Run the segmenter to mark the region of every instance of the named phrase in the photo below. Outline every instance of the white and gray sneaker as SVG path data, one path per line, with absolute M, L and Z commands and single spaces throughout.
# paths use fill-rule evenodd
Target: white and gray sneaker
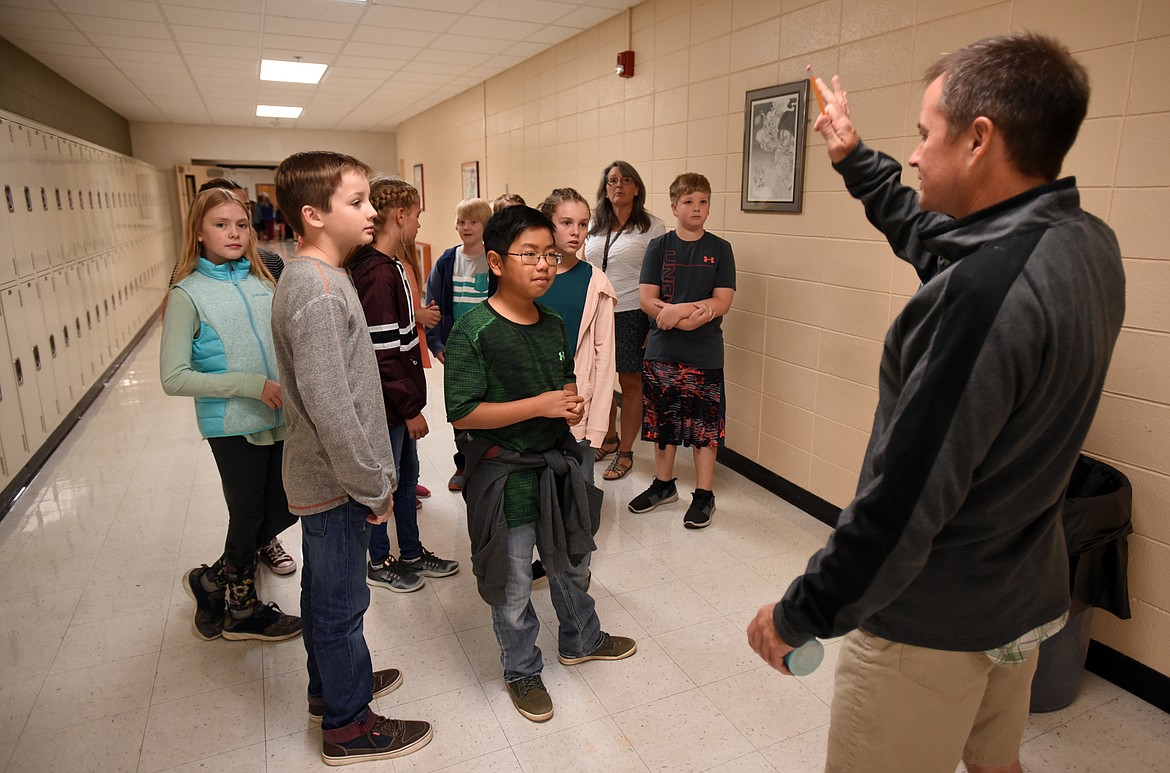
M 376 565 L 370 562 L 367 567 L 367 585 L 373 588 L 378 588 L 399 593 L 408 593 L 421 589 L 425 583 L 424 579 L 417 574 L 402 567 L 401 563 L 390 556 L 386 561 Z

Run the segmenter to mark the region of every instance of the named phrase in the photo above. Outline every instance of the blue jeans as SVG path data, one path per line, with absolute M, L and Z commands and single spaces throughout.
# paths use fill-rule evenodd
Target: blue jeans
M 419 534 L 417 514 L 417 486 L 420 468 L 416 441 L 408 436 L 405 425 L 397 425 L 390 428 L 390 437 L 398 478 L 398 486 L 393 496 L 393 518 L 396 529 L 400 558 L 414 559 L 420 556 L 422 548 Z M 377 565 L 390 556 L 390 544 L 387 524 L 372 525 L 369 551 L 371 561 Z
M 301 518 L 303 560 L 301 579 L 302 638 L 307 654 L 309 701 L 324 703 L 323 732 L 339 730 L 330 740 L 346 740 L 347 730 L 367 723 L 372 697 L 372 664 L 363 629 L 363 616 L 369 605 L 370 591 L 366 583 L 365 558 L 369 542 L 370 524 L 365 520 L 371 509 L 350 499 L 345 503 L 327 511 Z
M 510 682 L 541 673 L 544 664 L 536 641 L 539 630 L 539 621 L 531 603 L 532 577 L 531 569 L 533 550 L 536 544 L 536 524 L 508 528 L 507 549 L 509 565 L 504 604 L 492 607 L 493 628 L 500 646 L 505 681 Z M 590 582 L 589 555 L 585 556 L 580 565 L 555 574 L 542 554 L 548 577 L 550 595 L 559 621 L 558 644 L 560 653 L 568 657 L 580 657 L 594 651 L 602 642 L 604 637 L 595 609 L 595 602 L 588 592 Z

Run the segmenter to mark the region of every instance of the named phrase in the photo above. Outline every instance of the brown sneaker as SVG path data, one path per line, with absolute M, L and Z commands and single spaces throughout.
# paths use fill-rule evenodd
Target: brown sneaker
M 394 691 L 404 682 L 401 672 L 397 669 L 391 668 L 373 672 L 373 698 L 381 697 Z M 320 724 L 323 720 L 324 705 L 322 700 L 314 701 L 310 699 L 308 706 L 308 712 L 309 720 L 315 724 Z
M 430 722 L 392 719 L 378 716 L 374 727 L 364 735 L 345 743 L 333 743 L 322 740 L 321 757 L 326 764 L 334 766 L 405 756 L 427 745 L 434 735 Z
M 552 702 L 539 674 L 505 683 L 514 706 L 521 715 L 534 722 L 543 722 L 551 719 L 554 713 Z
M 592 660 L 607 661 L 614 661 L 627 658 L 635 654 L 637 647 L 636 642 L 631 638 L 620 636 L 612 636 L 605 632 L 602 643 L 592 652 L 586 655 L 578 657 L 572 657 L 558 653 L 558 661 L 564 665 L 574 665 Z

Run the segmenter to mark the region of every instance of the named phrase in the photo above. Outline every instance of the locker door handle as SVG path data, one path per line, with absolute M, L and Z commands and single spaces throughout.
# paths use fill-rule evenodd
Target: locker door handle
M 18 387 L 23 386 L 23 371 L 20 358 L 16 358 L 14 361 L 14 369 Z
M 39 345 L 34 345 L 32 350 L 34 358 L 34 363 L 35 369 L 38 373 L 42 368 L 40 352 L 39 351 Z
M 55 359 L 57 356 L 57 349 L 54 335 L 50 333 L 49 339 L 51 355 L 51 358 Z
M 66 323 L 63 327 L 63 336 L 66 348 L 70 347 L 70 340 L 69 329 Z
M 7 206 L 9 213 L 15 213 L 15 206 L 11 186 L 6 184 L 4 187 Z

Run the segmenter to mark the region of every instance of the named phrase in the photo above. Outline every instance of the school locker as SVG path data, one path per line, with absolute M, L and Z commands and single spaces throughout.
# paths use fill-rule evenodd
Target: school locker
M 70 299 L 64 269 L 57 269 L 39 278 L 40 299 L 47 329 L 50 358 L 54 368 L 58 398 L 61 402 L 63 413 L 67 413 L 80 397 L 83 392 L 81 377 L 81 359 L 73 343 L 68 321 Z
M 27 146 L 23 127 L 9 122 L 0 136 L 0 143 L 7 144 L 8 161 L 0 172 L 3 177 L 4 201 L 12 244 L 13 256 L 18 277 L 26 277 L 34 274 L 30 232 L 27 213 L 22 194 L 23 187 L 22 178 L 24 150 Z
M 25 307 L 34 304 L 36 290 L 34 282 L 26 281 L 0 292 L 0 305 L 2 305 L 9 348 L 9 364 L 16 386 L 17 401 L 20 406 L 24 435 L 29 449 L 36 450 L 48 434 L 52 421 L 46 419 L 42 398 L 42 390 L 47 384 L 47 372 L 43 370 L 40 347 L 35 338 L 35 331 L 30 323 L 31 315 Z M 50 405 L 51 416 L 55 419 L 56 405 Z
M 0 488 L 4 487 L 32 454 L 26 436 L 18 393 L 5 323 L 6 317 L 0 304 Z
M 92 371 L 95 376 L 103 372 L 110 359 L 110 346 L 106 327 L 101 310 L 101 291 L 99 283 L 97 259 L 95 257 L 86 260 L 79 264 L 79 277 L 84 303 L 83 307 L 85 327 L 84 335 L 90 339 L 85 348 L 91 354 Z
M 97 338 L 86 327 L 85 321 L 86 309 L 86 300 L 82 287 L 84 268 L 80 263 L 72 263 L 64 268 L 66 284 L 68 311 L 64 316 L 70 331 L 69 341 L 80 361 L 82 387 L 87 388 L 92 384 L 97 372 L 95 357 L 90 343 Z

